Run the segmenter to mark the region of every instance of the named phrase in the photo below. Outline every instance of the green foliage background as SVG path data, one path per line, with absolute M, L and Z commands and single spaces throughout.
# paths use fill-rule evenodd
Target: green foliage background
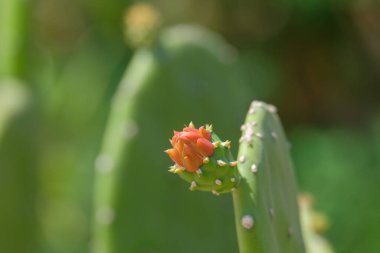
M 300 190 L 314 194 L 317 208 L 329 217 L 330 227 L 326 235 L 338 253 L 380 252 L 380 204 L 378 200 L 380 177 L 380 47 L 380 5 L 374 1 L 350 1 L 212 0 L 208 1 L 188 0 L 181 1 L 151 0 L 162 14 L 163 28 L 182 23 L 193 23 L 215 31 L 236 49 L 238 60 L 234 63 L 235 95 L 245 94 L 233 99 L 224 96 L 228 92 L 223 73 L 219 73 L 199 55 L 190 53 L 178 56 L 176 63 L 157 73 L 156 84 L 171 90 L 156 89 L 157 99 L 140 99 L 139 104 L 157 109 L 150 115 L 165 122 L 155 125 L 149 117 L 140 116 L 147 136 L 159 136 L 158 140 L 169 139 L 171 128 L 178 129 L 189 120 L 214 120 L 195 124 L 214 123 L 222 137 L 232 139 L 236 147 L 239 125 L 251 99 L 261 99 L 276 105 L 290 139 Z M 27 1 L 15 15 L 21 23 L 8 23 L 3 20 L 12 12 L 5 8 L 12 0 L 0 0 L 0 22 L 1 87 L 9 85 L 11 78 L 19 80 L 26 91 L 22 109 L 9 120 L 2 134 L 0 122 L 0 252 L 21 253 L 37 252 L 62 253 L 79 253 L 90 252 L 93 209 L 92 202 L 95 159 L 99 152 L 113 94 L 135 51 L 124 43 L 122 15 L 133 1 L 39 0 Z M 235 239 L 225 239 L 223 235 L 233 236 L 232 215 L 228 209 L 230 200 L 226 195 L 220 199 L 224 214 L 205 221 L 195 241 L 190 240 L 197 233 L 194 227 L 185 242 L 207 246 L 207 231 L 219 231 L 220 242 L 225 242 L 229 251 L 236 249 Z M 187 193 L 184 183 L 167 179 L 182 191 L 176 194 L 178 202 L 172 207 L 181 210 L 181 203 L 201 216 L 196 200 L 200 201 L 210 213 L 215 207 L 215 199 L 200 193 Z M 172 231 L 176 226 L 162 223 L 172 217 L 174 223 L 185 220 L 180 213 L 170 214 L 170 209 L 158 209 L 156 219 L 160 219 L 162 230 L 145 231 L 151 237 L 155 233 L 177 235 L 166 239 L 181 247 L 183 231 Z M 144 177 L 150 178 L 151 170 L 165 172 L 170 162 L 164 155 L 152 154 L 153 161 L 143 160 L 142 168 L 150 168 L 138 172 L 136 182 L 144 183 Z M 197 97 L 196 91 L 185 99 L 175 96 L 185 96 L 175 90 L 187 89 L 192 90 L 197 86 L 214 87 L 211 95 Z M 166 85 L 165 75 L 179 69 L 182 74 L 177 87 Z M 152 145 L 138 146 L 134 155 L 143 157 L 145 153 L 156 152 L 155 139 L 151 137 Z M 5 97 L 14 102 L 18 97 L 0 96 L 0 116 L 7 115 Z M 179 104 L 165 111 L 155 103 L 173 99 Z M 153 200 L 161 202 L 154 194 L 156 183 L 150 182 L 141 193 L 149 193 Z M 193 95 L 194 101 L 204 101 L 202 114 L 190 110 Z M 140 252 L 161 251 L 141 240 Z M 10 49 L 18 52 L 7 68 L 6 54 Z M 145 206 L 148 200 L 144 197 L 133 199 L 133 203 Z M 222 102 L 222 111 L 215 112 L 215 100 L 218 96 Z M 12 29 L 15 40 L 8 45 L 8 33 L 4 27 Z M 224 221 L 217 218 L 230 216 L 230 224 L 223 226 Z M 129 232 L 118 236 L 134 236 Z M 206 78 L 198 80 L 198 74 Z M 234 112 L 230 108 L 241 108 Z M 166 196 L 161 192 L 156 196 Z

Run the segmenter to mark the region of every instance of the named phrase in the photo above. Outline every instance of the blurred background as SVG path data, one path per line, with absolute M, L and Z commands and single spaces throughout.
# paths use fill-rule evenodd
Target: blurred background
M 236 125 L 241 123 L 250 100 L 259 99 L 276 105 L 292 146 L 292 151 L 300 192 L 309 192 L 314 196 L 315 208 L 327 217 L 326 228 L 323 232 L 337 253 L 380 252 L 380 63 L 380 2 L 368 0 L 347 1 L 317 0 L 234 0 L 176 0 L 153 0 L 145 2 L 155 7 L 161 16 L 160 29 L 164 30 L 178 24 L 195 24 L 220 35 L 233 50 L 240 81 L 245 86 Z M 140 2 L 127 0 L 102 1 L 98 0 L 0 0 L 0 252 L 11 253 L 43 252 L 56 253 L 77 253 L 90 252 L 94 170 L 94 161 L 100 151 L 112 99 L 125 70 L 139 47 L 129 43 L 125 35 L 125 14 L 129 7 Z M 173 128 L 178 130 L 183 125 L 173 125 L 163 131 L 167 141 Z M 218 114 L 214 121 L 228 120 L 229 115 Z M 175 123 L 184 124 L 193 119 L 184 114 L 185 121 L 179 118 Z M 129 252 L 166 252 L 149 248 Z M 170 165 L 170 161 L 160 153 L 164 164 Z M 166 97 L 164 87 L 156 95 Z M 188 76 L 197 75 L 188 67 Z M 153 168 L 166 173 L 166 167 Z M 215 126 L 223 132 L 223 126 Z M 152 126 L 151 132 L 159 131 Z M 139 102 L 149 104 L 150 100 Z

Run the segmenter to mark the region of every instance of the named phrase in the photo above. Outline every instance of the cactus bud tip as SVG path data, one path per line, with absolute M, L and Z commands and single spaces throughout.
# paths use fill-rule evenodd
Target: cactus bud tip
M 219 141 L 214 142 L 212 143 L 215 148 L 219 147 L 221 144 L 221 142 Z
M 235 167 L 239 164 L 238 163 L 237 161 L 234 161 L 230 162 L 230 164 L 231 167 Z
M 221 144 L 223 147 L 227 147 L 229 150 L 231 147 L 231 141 L 227 140 L 226 141 L 221 143 Z
M 221 194 L 217 191 L 215 190 L 213 190 L 211 191 L 213 195 L 218 196 Z
M 218 167 L 219 166 L 223 167 L 226 166 L 226 162 L 225 162 L 221 160 L 217 160 Z
M 197 187 L 197 183 L 194 181 L 192 181 L 189 189 L 192 191 L 195 191 L 193 190 Z

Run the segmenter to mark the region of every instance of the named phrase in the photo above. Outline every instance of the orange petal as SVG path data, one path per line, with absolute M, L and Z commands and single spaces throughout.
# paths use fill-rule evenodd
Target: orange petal
M 184 141 L 185 142 L 193 142 L 195 143 L 197 139 L 201 137 L 198 133 L 194 132 L 182 132 L 179 136 L 180 140 Z
M 186 169 L 191 172 L 194 172 L 198 170 L 199 168 L 197 164 L 190 158 L 187 156 L 185 156 L 184 159 L 184 165 L 185 169 Z
M 177 142 L 174 147 L 178 152 L 180 155 L 180 157 L 183 152 L 184 146 L 184 142 Z
M 174 131 L 174 135 L 172 139 L 171 140 L 171 144 L 174 146 L 178 139 L 180 132 Z
M 185 127 L 184 129 L 183 127 L 183 132 L 198 132 L 198 129 L 190 127 Z
M 193 146 L 186 144 L 185 143 L 183 150 L 185 155 L 191 157 L 191 158 L 196 156 L 197 153 L 194 148 L 191 147 Z
M 199 165 L 203 163 L 203 157 L 201 153 L 200 155 L 200 152 L 196 150 L 198 148 L 191 146 L 193 145 L 185 145 L 184 148 L 184 156 L 187 156 L 193 161 L 197 164 Z
M 197 141 L 197 146 L 202 152 L 205 156 L 211 156 L 213 154 L 214 150 L 214 146 L 211 142 L 204 138 L 199 138 Z
M 199 134 L 206 139 L 209 140 L 211 139 L 211 133 L 202 126 L 202 127 L 199 128 Z
M 182 163 L 180 157 L 180 155 L 176 149 L 169 149 L 165 151 L 173 161 L 177 163 L 177 164 L 183 166 L 181 165 Z

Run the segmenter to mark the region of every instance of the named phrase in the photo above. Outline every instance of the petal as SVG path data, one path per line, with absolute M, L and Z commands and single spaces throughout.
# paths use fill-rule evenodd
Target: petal
M 201 137 L 197 132 L 183 132 L 179 135 L 179 139 L 185 142 L 194 142 L 194 144 L 197 140 L 197 139 Z
M 177 163 L 178 165 L 182 166 L 182 164 L 179 152 L 175 149 L 169 149 L 165 151 L 173 161 Z
M 172 146 L 174 147 L 179 141 L 178 140 L 178 136 L 174 136 L 171 141 Z
M 198 170 L 199 168 L 197 164 L 192 159 L 187 156 L 185 156 L 184 159 L 184 165 L 185 169 L 191 172 L 194 172 Z
M 204 138 L 199 138 L 197 141 L 197 146 L 205 156 L 211 156 L 213 153 L 215 148 L 213 144 L 208 140 Z
M 198 132 L 198 129 L 190 127 L 185 127 L 184 129 L 183 127 L 183 132 Z
M 185 145 L 184 148 L 184 156 L 186 156 L 188 157 L 197 164 L 202 164 L 203 162 L 203 155 L 197 150 L 198 148 L 191 145 Z
M 197 153 L 196 151 L 191 145 L 185 144 L 183 149 L 185 156 L 196 157 Z
M 198 131 L 199 131 L 199 134 L 204 138 L 208 140 L 212 139 L 211 138 L 211 133 L 202 126 L 203 127 L 200 127 Z
M 174 135 L 171 140 L 172 141 L 170 141 L 173 147 L 175 144 L 178 140 L 179 134 L 181 132 L 174 131 Z

